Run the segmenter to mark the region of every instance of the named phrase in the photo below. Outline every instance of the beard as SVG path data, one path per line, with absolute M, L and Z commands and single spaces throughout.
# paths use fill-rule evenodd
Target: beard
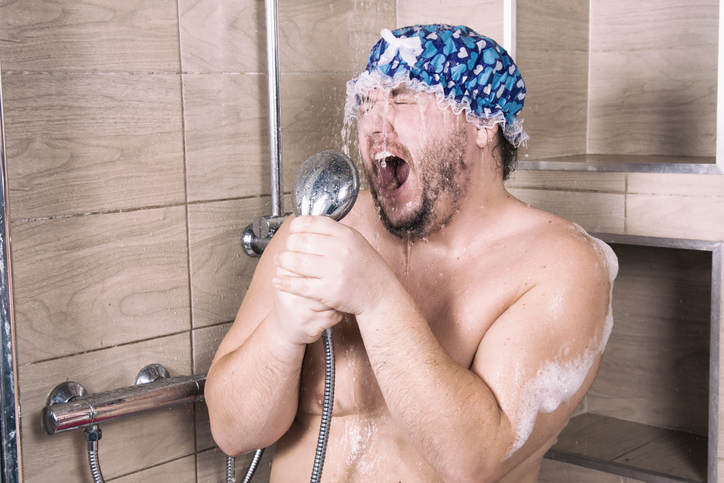
M 468 139 L 467 132 L 458 126 L 447 138 L 430 141 L 423 149 L 415 165 L 415 170 L 421 185 L 420 201 L 417 207 L 406 216 L 397 220 L 392 220 L 382 201 L 369 170 L 365 170 L 370 188 L 380 219 L 387 230 L 396 237 L 407 240 L 421 240 L 439 231 L 449 223 L 458 211 L 461 202 L 468 190 L 469 178 L 465 175 L 469 169 L 465 162 L 465 149 Z

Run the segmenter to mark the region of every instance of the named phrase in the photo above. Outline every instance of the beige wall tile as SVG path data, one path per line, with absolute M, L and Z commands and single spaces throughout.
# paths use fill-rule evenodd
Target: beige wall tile
M 196 483 L 196 470 L 195 468 L 196 460 L 195 456 L 189 456 L 171 462 L 150 468 L 146 470 L 113 480 L 114 483 L 146 483 L 150 482 L 157 483 Z
M 721 197 L 689 196 L 662 196 L 629 194 L 626 198 L 626 232 L 633 235 L 710 240 L 724 240 L 724 201 Z
M 378 40 L 380 29 L 394 27 L 395 18 L 394 1 L 367 3 L 349 0 L 332 2 L 316 0 L 295 1 L 287 0 L 278 4 L 279 56 L 281 72 L 322 71 L 360 71 L 364 66 L 368 50 Z M 249 0 L 231 5 L 217 0 L 181 0 L 181 46 L 184 72 L 267 72 L 265 14 L 263 2 Z
M 581 0 L 558 0 L 551 2 L 538 2 L 530 0 L 518 0 L 517 5 L 517 26 L 516 31 L 517 53 L 516 59 L 527 88 L 525 106 L 519 117 L 525 119 L 524 128 L 531 137 L 527 149 L 520 149 L 522 160 L 524 155 L 531 159 L 581 153 L 586 152 L 587 121 L 588 48 L 588 2 Z
M 587 52 L 589 40 L 589 0 L 557 0 L 542 2 L 534 0 L 516 0 L 516 39 L 518 52 L 536 52 L 540 55 L 546 56 L 547 51 L 576 51 Z
M 18 223 L 13 225 L 14 296 L 17 331 L 18 360 L 22 364 L 125 343 L 190 329 L 189 299 L 185 217 L 183 207 L 86 216 Z
M 80 429 L 48 436 L 41 428 L 39 415 L 49 393 L 57 384 L 70 380 L 80 383 L 92 394 L 133 385 L 137 373 L 148 364 L 159 363 L 165 366 L 172 376 L 191 374 L 190 334 L 186 333 L 87 353 L 46 362 L 21 366 L 19 372 L 22 406 L 22 446 L 24 481 L 28 483 L 62 482 L 75 483 L 79 481 L 91 482 L 87 459 L 87 445 Z M 103 436 L 99 444 L 99 457 L 105 478 L 119 476 L 194 453 L 192 406 L 186 405 L 167 410 L 148 413 L 117 421 L 100 424 Z
M 279 27 L 279 58 L 281 72 L 300 72 L 319 71 L 338 72 L 361 71 L 364 67 L 369 49 L 378 40 L 380 29 L 394 27 L 395 17 L 395 2 L 391 0 L 376 2 L 363 2 L 351 0 L 282 0 L 278 5 Z
M 682 46 L 691 47 L 696 50 L 716 43 L 718 26 L 719 4 L 716 0 L 697 0 L 683 3 L 677 0 L 648 0 L 633 2 L 626 0 L 591 0 L 591 49 L 595 51 L 650 50 L 665 49 Z M 646 19 L 645 26 L 640 20 L 644 15 Z
M 184 200 L 182 137 L 181 128 L 180 79 L 175 75 L 14 73 L 3 77 L 4 110 L 5 114 L 11 212 L 13 219 L 77 214 L 178 203 Z
M 680 195 L 685 196 L 689 195 L 713 197 L 724 197 L 724 176 L 714 175 L 679 174 L 661 174 L 631 173 L 627 175 L 628 183 L 628 192 L 632 194 Z
M 510 178 L 506 185 L 512 188 L 525 188 L 556 189 L 572 191 L 626 192 L 626 173 L 596 173 L 565 171 L 545 171 L 523 170 L 518 169 L 512 173 Z
M 398 27 L 419 24 L 444 23 L 454 25 L 466 25 L 481 34 L 489 37 L 502 44 L 504 35 L 503 0 L 485 0 L 481 1 L 465 0 L 448 1 L 444 0 L 434 0 L 412 1 L 398 1 Z
M 208 200 L 269 194 L 268 118 L 266 112 L 266 83 L 265 76 L 221 74 L 188 75 L 184 76 L 184 107 L 188 201 Z
M 281 79 L 282 105 L 283 179 L 285 191 L 290 192 L 294 177 L 298 169 L 307 158 L 320 151 L 331 149 L 344 151 L 342 133 L 346 95 L 346 83 L 354 74 L 311 73 L 309 74 L 283 74 Z M 356 128 L 352 128 L 351 135 L 357 137 Z
M 579 51 L 546 51 L 518 49 L 517 61 L 527 88 L 525 106 L 518 117 L 524 119 L 524 130 L 531 136 L 527 149 L 519 149 L 519 156 L 532 160 L 545 157 L 584 153 L 586 149 L 588 96 L 587 89 L 588 53 Z
M 592 153 L 656 155 L 713 156 L 715 152 L 716 96 L 716 57 L 691 55 L 697 50 L 683 47 L 664 50 L 638 50 L 595 52 L 591 54 L 589 140 L 588 151 Z M 676 76 L 661 74 L 676 69 Z M 712 45 L 714 55 L 717 45 Z
M 253 198 L 246 200 L 237 200 L 214 203 L 189 205 L 189 234 L 193 327 L 201 327 L 234 320 L 244 295 L 253 275 L 258 259 L 249 257 L 244 253 L 241 241 L 243 232 L 255 217 L 270 213 L 268 199 Z
M 624 0 L 592 0 L 591 5 L 591 47 L 590 128 L 589 153 L 713 156 L 715 149 L 716 74 L 719 1 L 707 0 L 683 4 L 675 0 L 632 2 Z M 646 17 L 646 27 L 638 20 Z
M 181 60 L 183 71 L 192 73 L 207 72 L 225 73 L 238 72 L 267 72 L 266 54 L 265 13 L 264 3 L 256 0 L 245 0 L 234 2 L 225 2 L 221 0 L 179 0 Z
M 0 3 L 0 39 L 9 40 L 3 43 L 3 69 L 30 71 L 136 71 L 153 72 L 168 71 L 177 72 L 179 68 L 177 14 L 177 3 L 164 0 L 129 0 L 122 2 L 111 0 L 97 0 L 82 2 L 67 0 L 54 1 L 40 0 L 25 0 Z
M 624 219 L 624 195 L 597 193 L 571 192 L 524 189 L 510 189 L 509 191 L 517 198 L 535 207 L 555 214 L 580 225 L 589 232 L 614 233 L 623 233 Z
M 226 472 L 226 462 L 227 456 L 217 448 L 216 449 L 200 452 L 197 456 L 198 478 L 198 483 L 217 483 L 224 480 Z M 253 483 L 261 483 L 268 482 L 271 469 L 271 464 L 274 452 L 273 447 L 265 450 L 264 454 L 255 474 L 251 481 Z M 235 463 L 235 473 L 237 481 L 242 481 L 252 457 L 253 457 L 253 452 L 236 458 Z M 300 475 L 300 481 L 307 480 L 307 475 Z

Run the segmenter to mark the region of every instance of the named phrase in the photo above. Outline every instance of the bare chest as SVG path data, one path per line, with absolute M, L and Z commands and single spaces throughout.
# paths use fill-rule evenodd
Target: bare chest
M 510 292 L 497 276 L 484 277 L 468 274 L 462 268 L 465 264 L 442 267 L 432 263 L 418 263 L 392 260 L 388 262 L 407 291 L 411 295 L 422 312 L 431 330 L 445 351 L 461 366 L 469 368 L 475 356 L 476 350 L 489 326 L 509 306 Z M 363 340 L 355 319 L 348 316 L 333 329 L 336 373 L 334 413 L 338 416 L 386 412 L 386 407 L 365 349 Z M 324 386 L 324 348 L 321 340 L 308 347 L 302 373 L 301 396 L 301 410 L 308 413 L 317 414 L 321 411 Z

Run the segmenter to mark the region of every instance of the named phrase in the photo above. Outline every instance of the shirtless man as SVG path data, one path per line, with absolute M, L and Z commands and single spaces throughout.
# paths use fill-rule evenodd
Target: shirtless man
M 277 443 L 271 482 L 309 481 L 320 423 L 324 376 L 324 351 L 320 337 L 325 328 L 332 327 L 336 354 L 336 385 L 333 415 L 322 480 L 326 482 L 537 482 L 540 461 L 594 380 L 611 327 L 610 292 L 617 265 L 611 250 L 568 221 L 528 206 L 508 194 L 503 183 L 510 151 L 527 138 L 517 117 L 526 93 L 516 65 L 498 45 L 467 28 L 436 25 L 383 31 L 383 39 L 373 48 L 366 72 L 348 84 L 350 106 L 356 111 L 361 155 L 370 186 L 341 224 L 325 217 L 305 216 L 286 222 L 266 249 L 235 322 L 218 350 L 205 385 L 213 435 L 223 452 L 234 456 Z

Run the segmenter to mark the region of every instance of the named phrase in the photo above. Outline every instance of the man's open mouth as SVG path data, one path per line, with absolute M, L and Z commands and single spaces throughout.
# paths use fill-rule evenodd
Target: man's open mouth
M 402 159 L 394 155 L 387 151 L 382 151 L 374 155 L 375 159 L 378 163 L 378 167 L 381 185 L 386 191 L 394 191 L 404 184 L 408 177 L 409 173 L 409 165 Z

